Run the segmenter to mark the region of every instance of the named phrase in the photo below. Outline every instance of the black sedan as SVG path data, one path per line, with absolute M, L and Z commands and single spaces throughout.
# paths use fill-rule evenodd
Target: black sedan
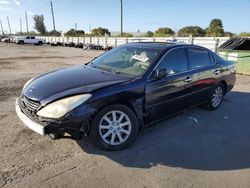
M 60 137 L 67 133 L 74 135 L 83 135 L 88 136 L 94 145 L 102 149 L 109 150 L 117 150 L 125 148 L 135 141 L 140 128 L 158 121 L 191 107 L 203 104 L 207 105 L 209 110 L 214 110 L 219 107 L 223 99 L 224 95 L 232 89 L 235 82 L 235 67 L 234 63 L 226 61 L 213 52 L 205 48 L 193 45 L 158 43 L 131 43 L 113 49 L 94 59 L 85 65 L 81 65 L 50 72 L 32 79 L 25 84 L 20 97 L 16 101 L 16 112 L 25 125 L 36 132 L 42 135 L 48 134 L 54 138 Z

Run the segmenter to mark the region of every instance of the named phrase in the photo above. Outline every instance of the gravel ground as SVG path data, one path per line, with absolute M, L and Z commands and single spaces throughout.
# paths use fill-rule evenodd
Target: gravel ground
M 47 137 L 43 137 L 31 131 L 23 125 L 16 115 L 14 107 L 15 99 L 20 93 L 22 87 L 26 81 L 35 76 L 50 70 L 86 62 L 103 52 L 97 51 L 84 51 L 80 49 L 71 48 L 40 46 L 19 46 L 12 44 L 0 44 L 0 152 L 0 186 L 5 187 L 128 187 L 223 187 L 250 187 L 250 181 L 250 76 L 237 75 L 237 82 L 235 88 L 226 96 L 222 105 L 217 111 L 209 112 L 202 108 L 195 108 L 180 115 L 161 122 L 141 131 L 135 144 L 126 150 L 115 152 L 107 152 L 98 150 L 84 139 L 80 141 L 69 139 L 62 139 L 54 141 Z

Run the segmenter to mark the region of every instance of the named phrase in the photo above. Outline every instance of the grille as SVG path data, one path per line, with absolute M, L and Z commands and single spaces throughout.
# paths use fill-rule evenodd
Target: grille
M 22 99 L 25 106 L 30 110 L 34 112 L 35 111 L 37 111 L 38 107 L 39 109 L 40 103 L 39 102 L 32 100 L 24 96 Z

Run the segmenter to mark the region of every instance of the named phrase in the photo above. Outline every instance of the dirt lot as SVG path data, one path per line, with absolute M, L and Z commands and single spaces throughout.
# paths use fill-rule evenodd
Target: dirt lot
M 126 150 L 115 152 L 106 152 L 96 149 L 84 139 L 80 141 L 76 141 L 69 139 L 62 139 L 54 141 L 47 137 L 42 137 L 26 128 L 16 116 L 14 108 L 15 99 L 20 93 L 21 89 L 25 82 L 34 76 L 50 70 L 86 62 L 102 52 L 94 51 L 85 51 L 78 49 L 57 47 L 35 46 L 23 46 L 0 44 L 0 155 L 0 186 L 9 187 L 143 187 L 250 187 L 250 77 L 237 75 L 237 83 L 233 91 L 227 95 L 221 107 L 217 111 L 209 112 L 201 108 L 194 109 L 145 129 L 141 132 L 135 144 Z M 193 118 L 197 119 L 196 123 Z

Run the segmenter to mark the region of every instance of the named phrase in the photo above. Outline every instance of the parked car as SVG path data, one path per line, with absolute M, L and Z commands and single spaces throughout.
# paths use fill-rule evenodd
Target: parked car
M 81 65 L 50 72 L 32 79 L 25 84 L 21 95 L 16 101 L 16 111 L 23 123 L 36 132 L 42 135 L 48 134 L 58 138 L 66 132 L 72 134 L 77 132 L 82 135 L 87 135 L 94 145 L 102 149 L 109 150 L 117 150 L 125 148 L 134 142 L 137 136 L 139 129 L 150 124 L 157 122 L 186 109 L 197 105 L 206 104 L 209 110 L 214 110 L 219 107 L 225 94 L 233 88 L 235 81 L 235 67 L 234 63 L 224 60 L 213 52 L 200 46 L 182 44 L 150 43 L 132 43 L 117 47 L 90 61 L 87 65 Z
M 1 38 L 1 42 L 6 43 L 10 43 L 11 42 L 11 38 L 6 36 Z
M 7 37 L 3 35 L 1 36 L 0 37 L 0 42 L 4 42 L 1 40 Z
M 16 41 L 17 44 L 31 44 L 42 45 L 46 42 L 44 40 L 35 38 L 34 36 L 27 36 L 25 37 L 17 38 Z

